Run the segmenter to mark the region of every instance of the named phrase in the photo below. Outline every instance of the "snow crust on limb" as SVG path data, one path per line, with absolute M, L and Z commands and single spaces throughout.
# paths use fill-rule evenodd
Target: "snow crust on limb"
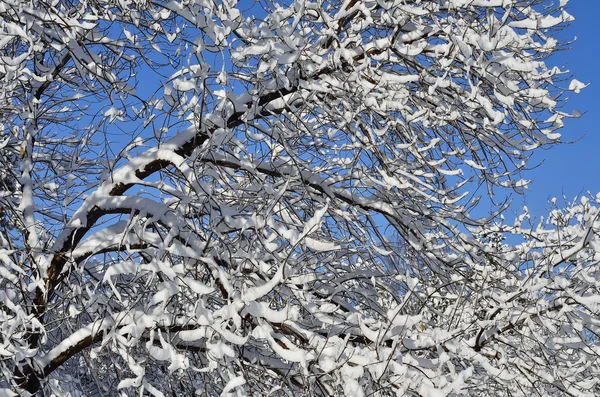
M 526 211 L 511 224 L 500 217 L 501 205 L 486 220 L 471 217 L 480 185 L 489 192 L 522 191 L 528 184 L 521 176 L 534 149 L 559 142 L 564 119 L 581 115 L 562 112 L 564 91 L 580 92 L 586 86 L 546 59 L 564 46 L 552 35 L 572 21 L 565 0 L 283 1 L 249 5 L 236 1 L 58 1 L 1 0 L 0 13 L 0 395 L 174 395 L 459 396 L 599 395 L 599 197 L 586 196 L 560 207 L 554 202 L 547 218 L 534 225 Z

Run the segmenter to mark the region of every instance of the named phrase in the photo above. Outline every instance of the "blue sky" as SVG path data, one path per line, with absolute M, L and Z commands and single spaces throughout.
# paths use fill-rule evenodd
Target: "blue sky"
M 519 211 L 523 204 L 527 205 L 532 213 L 538 216 L 543 215 L 549 199 L 557 196 L 559 205 L 564 202 L 561 197 L 564 194 L 569 202 L 576 196 L 589 191 L 593 194 L 600 193 L 600 76 L 600 44 L 599 31 L 600 0 L 570 0 L 567 11 L 576 18 L 575 22 L 560 34 L 562 38 L 573 39 L 576 35 L 577 39 L 571 46 L 571 50 L 559 53 L 552 57 L 547 63 L 558 66 L 564 66 L 573 73 L 575 78 L 591 85 L 577 95 L 573 93 L 566 110 L 577 109 L 586 113 L 579 119 L 566 120 L 565 127 L 562 131 L 564 141 L 578 141 L 572 144 L 559 145 L 547 150 L 542 150 L 534 156 L 532 165 L 544 161 L 539 167 L 525 174 L 526 179 L 535 180 L 524 197 L 513 196 L 513 210 Z M 512 219 L 508 215 L 507 220 Z
M 521 196 L 512 193 L 512 205 L 506 216 L 508 223 L 512 221 L 512 214 L 521 213 L 522 205 L 527 205 L 531 213 L 537 217 L 547 214 L 548 200 L 557 196 L 559 206 L 564 206 L 563 194 L 569 202 L 574 198 L 589 191 L 594 195 L 600 192 L 600 77 L 595 77 L 600 71 L 600 39 L 598 35 L 600 10 L 600 0 L 570 0 L 567 9 L 575 18 L 574 23 L 559 34 L 563 40 L 572 40 L 577 37 L 569 50 L 557 53 L 548 60 L 549 66 L 559 66 L 568 69 L 577 80 L 591 84 L 579 94 L 569 93 L 570 97 L 566 110 L 578 109 L 585 114 L 579 119 L 570 119 L 565 121 L 565 128 L 561 131 L 564 141 L 575 143 L 558 145 L 546 150 L 538 150 L 530 162 L 530 166 L 540 165 L 524 174 L 523 177 L 533 181 L 525 195 Z M 488 215 L 483 201 L 480 216 Z M 478 194 L 485 194 L 485 190 L 481 189 Z

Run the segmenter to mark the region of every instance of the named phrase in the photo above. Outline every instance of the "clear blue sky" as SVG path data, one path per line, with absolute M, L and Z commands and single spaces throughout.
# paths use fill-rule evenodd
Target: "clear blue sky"
M 540 216 L 547 214 L 548 200 L 557 196 L 559 206 L 563 206 L 562 197 L 564 193 L 568 201 L 589 191 L 593 194 L 600 193 L 600 21 L 600 0 L 570 0 L 567 9 L 575 17 L 575 21 L 559 35 L 563 40 L 571 40 L 577 37 L 569 50 L 558 53 L 551 57 L 548 62 L 549 66 L 558 66 L 567 68 L 577 80 L 591 84 L 579 94 L 569 93 L 570 97 L 566 110 L 578 109 L 585 114 L 579 119 L 565 120 L 565 128 L 561 131 L 564 142 L 576 141 L 572 144 L 564 144 L 555 146 L 548 150 L 539 150 L 530 162 L 530 167 L 540 163 L 538 167 L 524 174 L 523 178 L 534 180 L 523 197 L 512 193 L 512 205 L 506 216 L 508 223 L 512 222 L 512 214 L 521 213 L 522 205 L 527 205 L 532 215 Z M 481 213 L 477 211 L 478 216 L 488 215 L 484 204 Z M 481 189 L 478 194 L 485 194 L 485 190 Z
M 557 196 L 559 204 L 564 203 L 561 198 L 563 193 L 570 202 L 574 197 L 588 191 L 595 194 L 600 192 L 600 23 L 598 18 L 600 14 L 600 0 L 570 0 L 568 10 L 576 19 L 571 26 L 561 33 L 562 38 L 577 38 L 570 50 L 557 54 L 549 60 L 550 65 L 564 66 L 571 71 L 576 79 L 591 85 L 577 95 L 573 93 L 566 110 L 577 109 L 586 113 L 579 119 L 566 120 L 562 134 L 565 141 L 579 140 L 572 144 L 558 145 L 549 150 L 543 150 L 534 156 L 532 164 L 543 160 L 543 164 L 526 174 L 526 179 L 534 179 L 533 183 L 524 197 L 513 196 L 513 210 L 519 210 L 523 203 L 527 205 L 532 213 L 538 216 L 543 215 L 549 199 Z M 506 220 L 512 220 L 510 215 Z

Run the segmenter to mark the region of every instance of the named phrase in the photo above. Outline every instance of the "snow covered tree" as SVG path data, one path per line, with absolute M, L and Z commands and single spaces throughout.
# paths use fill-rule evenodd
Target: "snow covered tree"
M 499 210 L 483 220 L 472 215 L 482 189 L 486 195 L 524 189 L 528 182 L 520 178 L 534 149 L 560 142 L 565 93 L 585 88 L 560 68 L 548 66 L 547 58 L 565 46 L 553 34 L 570 23 L 566 0 L 292 0 L 251 2 L 231 0 L 37 0 L 0 0 L 1 193 L 0 270 L 0 396 L 26 395 L 282 395 L 515 396 L 548 395 L 594 396 L 600 394 L 600 282 L 599 197 L 584 197 L 533 225 L 526 212 L 511 225 L 503 222 Z

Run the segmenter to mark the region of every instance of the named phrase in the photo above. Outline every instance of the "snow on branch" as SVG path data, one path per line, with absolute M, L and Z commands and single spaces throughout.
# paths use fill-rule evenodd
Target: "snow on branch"
M 22 0 L 2 0 L 0 12 L 0 395 L 85 395 L 382 395 L 598 396 L 600 290 L 599 197 L 584 196 L 560 208 L 553 202 L 548 216 L 535 223 L 526 209 L 511 225 L 503 217 L 506 195 L 526 189 L 528 160 L 539 148 L 559 143 L 564 120 L 581 115 L 563 112 L 567 91 L 578 93 L 588 86 L 546 60 L 565 46 L 555 33 L 571 23 L 566 0 L 283 1 L 249 4 L 239 1 L 112 1 L 33 3 Z M 482 191 L 498 204 L 482 218 L 479 204 Z

